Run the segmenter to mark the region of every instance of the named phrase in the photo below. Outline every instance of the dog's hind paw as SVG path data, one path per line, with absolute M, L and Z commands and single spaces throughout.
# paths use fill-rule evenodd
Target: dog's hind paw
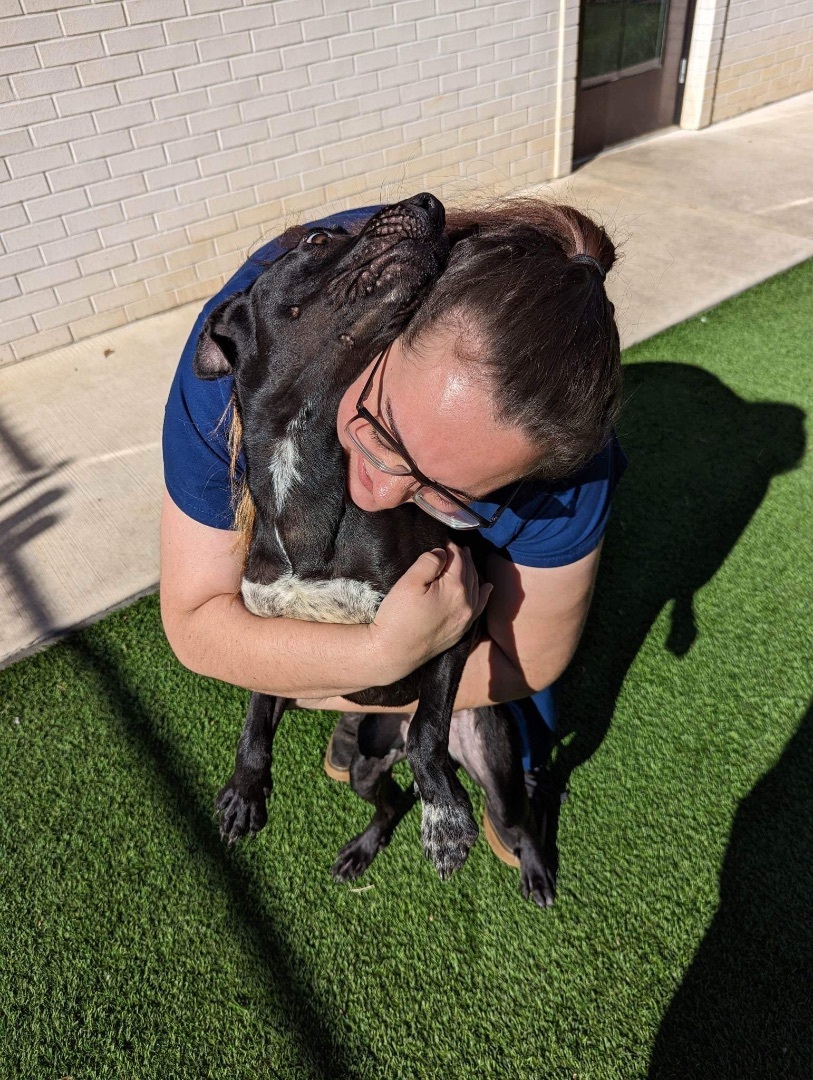
M 544 863 L 536 861 L 530 867 L 523 858 L 521 863 L 520 876 L 520 887 L 523 898 L 531 901 L 541 908 L 553 907 L 555 896 L 555 882 L 552 874 Z
M 229 783 L 218 793 L 215 803 L 215 812 L 220 821 L 220 837 L 230 845 L 248 836 L 253 836 L 263 829 L 268 820 L 267 805 L 267 796 L 271 790 L 264 787 L 245 796 Z
M 441 880 L 447 880 L 454 871 L 462 867 L 478 835 L 477 826 L 468 807 L 460 804 L 435 804 L 424 801 L 421 836 L 424 853 L 436 868 Z
M 343 883 L 355 880 L 361 876 L 370 866 L 381 846 L 378 838 L 369 838 L 366 833 L 362 833 L 346 844 L 340 851 L 331 870 L 331 874 L 334 880 Z

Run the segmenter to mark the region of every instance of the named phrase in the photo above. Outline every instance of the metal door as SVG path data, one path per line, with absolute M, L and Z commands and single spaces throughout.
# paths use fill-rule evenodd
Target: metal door
M 582 0 L 578 81 L 575 113 L 574 164 L 579 164 L 606 147 L 675 123 L 678 118 L 695 0 Z

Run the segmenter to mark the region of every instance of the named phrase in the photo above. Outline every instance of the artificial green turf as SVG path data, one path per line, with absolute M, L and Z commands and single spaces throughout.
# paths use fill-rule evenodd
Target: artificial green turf
M 221 845 L 211 811 L 214 794 L 229 774 L 247 695 L 182 671 L 164 642 L 153 597 L 0 674 L 0 907 L 3 941 L 0 959 L 0 1073 L 11 1078 L 356 1078 L 468 1077 L 570 1080 L 809 1078 L 813 1073 L 812 918 L 813 602 L 811 460 L 805 453 L 805 414 L 812 404 L 813 262 L 808 262 L 629 351 L 622 438 L 632 464 L 618 493 L 593 610 L 563 694 L 568 734 L 555 766 L 572 793 L 561 814 L 559 894 L 554 910 L 543 913 L 520 900 L 517 873 L 499 864 L 480 839 L 463 870 L 443 886 L 420 853 L 418 813 L 412 813 L 357 888 L 335 885 L 328 874 L 336 850 L 368 820 L 366 806 L 320 771 L 330 716 L 290 715 L 278 739 L 271 824 L 257 841 L 229 852 Z

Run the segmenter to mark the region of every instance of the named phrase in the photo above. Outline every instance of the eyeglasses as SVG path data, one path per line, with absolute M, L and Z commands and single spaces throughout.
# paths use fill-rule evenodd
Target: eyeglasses
M 363 405 L 371 390 L 376 373 L 387 357 L 392 346 L 391 342 L 377 357 L 357 403 L 355 415 L 344 428 L 348 438 L 368 462 L 380 471 L 390 475 L 413 476 L 422 485 L 411 498 L 422 510 L 454 529 L 488 528 L 494 525 L 516 495 L 523 482 L 518 482 L 508 500 L 489 518 L 482 516 L 461 498 L 420 472 L 402 445 L 387 431 L 376 417 Z

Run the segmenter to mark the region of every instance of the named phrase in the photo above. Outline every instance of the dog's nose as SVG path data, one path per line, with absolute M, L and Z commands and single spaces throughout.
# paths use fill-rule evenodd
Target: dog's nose
M 421 207 L 427 212 L 431 219 L 439 228 L 443 228 L 445 221 L 445 211 L 442 203 L 433 194 L 426 192 L 421 192 L 408 201 Z

